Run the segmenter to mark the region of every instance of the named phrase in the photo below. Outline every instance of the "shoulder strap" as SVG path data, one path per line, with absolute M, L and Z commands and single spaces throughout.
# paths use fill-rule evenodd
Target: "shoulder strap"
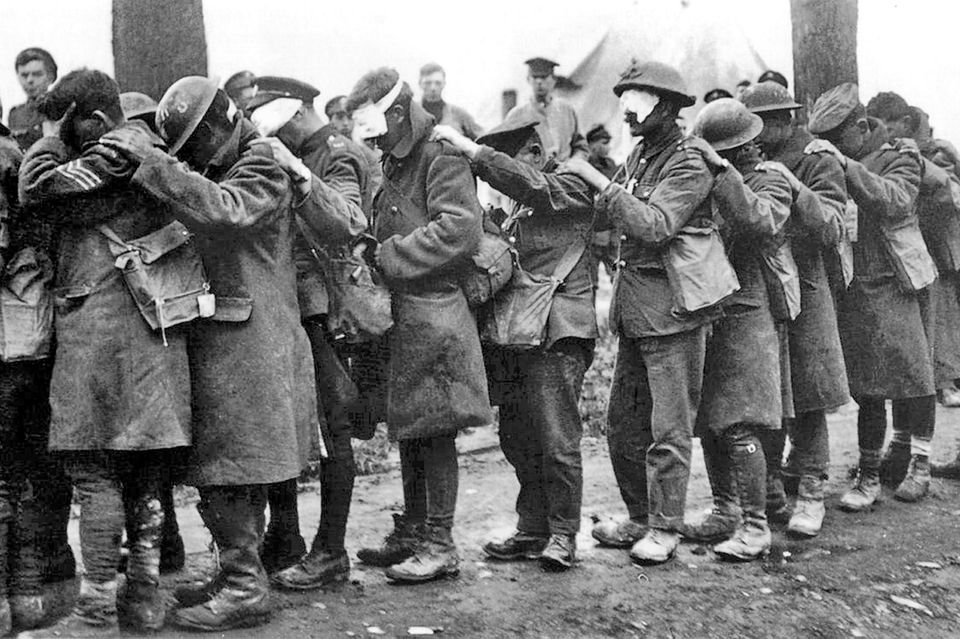
M 569 275 L 577 264 L 581 259 L 586 249 L 586 241 L 582 238 L 578 238 L 576 242 L 568 246 L 560 260 L 557 264 L 552 275 L 553 278 L 560 281 L 564 281 Z
M 130 245 L 121 238 L 106 224 L 100 224 L 97 228 L 100 233 L 106 237 L 112 254 L 116 257 L 134 249 Z

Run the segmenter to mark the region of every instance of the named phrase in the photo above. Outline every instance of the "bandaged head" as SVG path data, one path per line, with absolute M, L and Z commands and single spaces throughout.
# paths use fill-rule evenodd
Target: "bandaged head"
M 653 111 L 656 106 L 660 101 L 660 97 L 654 93 L 641 89 L 627 89 L 622 92 L 619 97 L 621 110 L 625 113 L 630 112 L 635 114 L 637 122 L 643 122 Z
M 251 120 L 261 135 L 266 136 L 272 136 L 291 120 L 303 104 L 303 101 L 295 98 L 282 97 L 273 100 L 255 109 L 251 115 Z
M 355 109 L 353 113 L 354 127 L 354 136 L 360 139 L 369 139 L 378 137 L 387 133 L 388 129 L 385 114 L 400 94 L 404 83 L 400 78 L 392 89 L 381 99 L 375 102 L 369 101 Z

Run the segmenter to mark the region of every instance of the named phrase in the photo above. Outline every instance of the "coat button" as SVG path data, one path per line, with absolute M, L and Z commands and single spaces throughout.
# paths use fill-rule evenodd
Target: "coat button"
M 390 209 L 391 213 L 397 214 L 399 211 L 398 207 L 394 206 L 391 206 Z
M 648 161 L 644 158 L 642 158 L 639 160 L 639 164 L 644 164 Z
M 649 197 L 649 196 L 651 192 L 649 189 L 642 191 L 642 195 L 645 197 Z
M 627 266 L 626 265 L 626 261 L 624 260 L 619 260 L 618 262 L 618 266 L 623 267 Z
M 627 236 L 625 234 L 621 234 L 619 238 L 621 242 L 622 241 L 626 241 L 627 240 Z
M 508 239 L 509 243 L 513 244 L 516 242 L 516 238 L 514 236 L 510 236 Z

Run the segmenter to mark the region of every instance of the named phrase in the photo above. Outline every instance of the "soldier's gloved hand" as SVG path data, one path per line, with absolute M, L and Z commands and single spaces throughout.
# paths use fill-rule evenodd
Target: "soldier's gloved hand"
M 693 148 L 699 151 L 707 165 L 711 168 L 717 170 L 727 169 L 730 165 L 729 161 L 721 157 L 715 149 L 705 140 L 699 137 L 692 136 L 683 141 L 685 148 Z
M 585 159 L 578 155 L 574 155 L 562 163 L 557 169 L 556 174 L 570 174 L 578 176 L 599 192 L 604 191 L 611 182 L 606 176 L 594 167 Z
M 445 141 L 449 143 L 466 156 L 473 159 L 479 151 L 480 147 L 477 143 L 471 140 L 455 129 L 447 125 L 435 125 L 431 138 L 435 141 Z
M 99 142 L 104 146 L 119 152 L 134 162 L 141 163 L 146 159 L 155 147 L 152 139 L 144 129 L 132 126 L 122 126 L 106 134 L 100 138 Z
M 935 139 L 933 142 L 938 150 L 948 157 L 953 164 L 960 164 L 960 154 L 955 146 L 949 141 L 941 139 Z
M 837 147 L 827 140 L 817 138 L 811 141 L 804 149 L 804 154 L 811 154 L 819 152 L 827 152 L 833 155 L 845 169 L 847 162 L 847 158 Z
M 790 184 L 791 190 L 794 195 L 800 192 L 804 185 L 799 180 L 786 166 L 779 162 L 773 161 L 763 161 L 758 165 L 758 169 L 777 172 L 784 176 Z

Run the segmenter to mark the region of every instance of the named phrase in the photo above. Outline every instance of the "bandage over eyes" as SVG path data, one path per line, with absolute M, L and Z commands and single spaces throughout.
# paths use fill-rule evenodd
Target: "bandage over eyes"
M 620 107 L 625 112 L 631 112 L 635 114 L 637 122 L 642 122 L 649 116 L 660 101 L 659 96 L 647 91 L 636 89 L 630 89 L 622 92 L 620 96 Z
M 353 114 L 355 136 L 361 139 L 375 138 L 385 134 L 388 129 L 385 114 L 400 94 L 403 84 L 402 80 L 398 80 L 394 87 L 382 98 L 376 102 L 367 102 L 356 109 Z
M 301 100 L 293 98 L 278 98 L 256 109 L 251 116 L 251 120 L 262 136 L 272 136 L 293 118 L 303 103 Z

